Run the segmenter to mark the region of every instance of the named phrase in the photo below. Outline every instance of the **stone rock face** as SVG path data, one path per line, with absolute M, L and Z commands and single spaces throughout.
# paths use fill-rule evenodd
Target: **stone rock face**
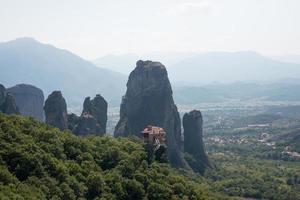
M 14 97 L 9 93 L 7 93 L 6 96 L 5 101 L 3 105 L 3 112 L 6 114 L 20 114 L 19 110 L 16 104 Z
M 79 122 L 80 117 L 73 113 L 70 114 L 69 113 L 67 118 L 68 124 L 68 129 L 72 131 L 74 131 L 75 128 Z
M 91 100 L 90 101 L 90 97 L 87 97 L 84 102 L 83 106 L 83 110 L 82 114 L 88 113 L 88 114 L 92 115 L 101 126 L 105 134 L 106 130 L 107 118 L 107 109 L 108 105 L 106 101 L 101 95 L 97 94 L 95 98 Z
M 4 110 L 3 109 L 3 106 L 5 101 L 6 95 L 6 91 L 5 87 L 1 84 L 0 85 L 0 111 Z
M 201 112 L 197 110 L 194 110 L 185 114 L 183 117 L 184 139 L 184 151 L 188 153 L 194 157 L 203 167 L 208 166 L 210 166 L 209 161 L 204 149 L 203 136 L 203 122 Z
M 146 126 L 150 125 L 162 127 L 166 132 L 166 136 L 168 152 L 168 157 L 171 164 L 175 167 L 190 168 L 182 156 L 181 147 L 181 122 L 177 108 L 173 101 L 172 92 L 166 69 L 161 63 L 149 61 L 138 61 L 135 68 L 131 73 L 128 80 L 126 93 L 122 100 L 120 111 L 120 119 L 115 129 L 114 136 L 125 136 L 132 135 L 141 136 L 141 132 Z
M 47 124 L 54 126 L 60 129 L 60 130 L 64 130 L 68 128 L 68 124 L 67 120 L 68 118 L 67 111 L 67 107 L 65 99 L 63 97 L 61 92 L 59 91 L 55 91 L 50 94 L 45 102 L 44 111 L 45 111 L 46 121 Z
M 74 131 L 74 133 L 78 135 L 82 135 L 93 134 L 102 135 L 105 133 L 104 130 L 94 117 L 91 115 L 86 113 L 82 115 L 79 120 Z
M 15 99 L 10 93 L 7 93 L 7 91 L 4 86 L 0 84 L 0 111 L 6 114 L 20 114 L 19 110 L 16 104 Z
M 42 90 L 34 86 L 25 84 L 20 84 L 13 87 L 7 89 L 7 91 L 13 95 L 16 101 L 16 103 L 18 107 L 21 114 L 27 116 L 31 116 L 41 121 L 44 121 L 44 112 L 43 108 L 44 102 L 44 95 Z
M 74 133 L 80 135 L 84 135 L 93 133 L 95 134 L 102 135 L 106 133 L 107 113 L 107 107 L 108 105 L 106 101 L 101 95 L 97 94 L 95 98 L 91 100 L 90 97 L 86 97 L 83 105 L 83 109 L 82 113 L 74 130 Z

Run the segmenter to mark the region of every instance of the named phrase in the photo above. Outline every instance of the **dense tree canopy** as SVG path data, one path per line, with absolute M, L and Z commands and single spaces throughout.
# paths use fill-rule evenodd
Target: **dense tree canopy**
M 0 199 L 110 199 L 151 199 L 225 199 L 224 195 L 214 193 L 206 182 L 200 177 L 190 172 L 179 171 L 171 168 L 168 164 L 155 161 L 151 163 L 147 163 L 147 155 L 140 140 L 136 138 L 115 138 L 108 136 L 96 136 L 78 137 L 67 131 L 62 132 L 57 129 L 29 118 L 18 116 L 7 116 L 0 113 Z

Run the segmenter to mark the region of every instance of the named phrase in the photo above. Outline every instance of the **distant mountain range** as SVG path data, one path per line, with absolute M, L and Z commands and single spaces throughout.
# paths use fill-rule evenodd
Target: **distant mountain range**
M 114 55 L 112 54 L 101 57 L 93 61 L 94 64 L 100 67 L 102 67 L 110 69 L 127 75 L 135 68 L 135 64 L 137 60 L 147 60 L 158 61 L 165 65 L 167 67 L 177 63 L 183 60 L 194 56 L 198 54 L 194 53 L 184 52 L 151 52 L 153 53 L 142 54 L 140 55 L 136 54 L 132 54 Z
M 290 55 L 274 56 L 272 57 L 273 59 L 278 60 L 283 62 L 287 62 L 291 63 L 300 64 L 300 55 L 292 54 Z
M 274 81 L 279 79 L 298 78 L 300 77 L 300 64 L 285 62 L 278 59 L 273 59 L 259 54 L 255 52 L 247 51 L 242 52 L 212 52 L 195 54 L 197 53 L 170 53 L 152 54 L 140 56 L 132 54 L 117 56 L 112 55 L 103 57 L 98 59 L 94 62 L 97 66 L 104 67 L 127 74 L 133 69 L 135 61 L 138 59 L 147 59 L 160 61 L 167 67 L 171 82 L 175 83 L 200 84 L 208 84 L 213 82 L 230 83 L 240 81 L 252 81 L 267 82 Z
M 300 78 L 300 65 L 277 61 L 254 52 L 237 52 L 233 53 L 223 52 L 212 52 L 210 53 L 201 54 L 185 60 L 181 61 L 176 64 L 169 67 L 169 75 L 173 81 L 203 83 L 209 83 L 215 81 L 225 83 L 230 83 L 240 81 L 273 81 L 286 78 Z
M 106 68 L 128 75 L 135 67 L 135 65 L 136 61 L 140 59 L 140 56 L 136 54 L 129 54 L 121 55 L 117 56 L 117 55 L 110 54 L 99 58 L 93 61 L 93 63 L 97 66 L 102 68 Z
M 121 98 L 125 91 L 127 76 L 120 73 L 103 68 L 96 67 L 95 65 L 66 50 L 60 49 L 50 45 L 41 43 L 31 38 L 22 38 L 4 43 L 0 43 L 0 83 L 1 83 L 8 87 L 21 83 L 31 84 L 41 88 L 44 92 L 46 99 L 48 94 L 54 90 L 61 90 L 69 105 L 74 106 L 81 106 L 85 97 L 88 96 L 94 96 L 98 93 L 102 94 L 108 101 L 110 103 L 117 105 L 121 102 Z
M 100 58 L 95 61 L 96 65 L 101 66 L 105 66 L 110 69 L 122 72 L 127 74 L 135 67 L 135 60 L 142 58 L 161 61 L 167 67 L 169 75 L 173 88 L 175 102 L 179 104 L 191 104 L 207 102 L 219 102 L 234 99 L 246 100 L 255 99 L 262 99 L 272 101 L 300 101 L 300 93 L 298 92 L 300 87 L 300 64 L 285 62 L 279 59 L 266 57 L 255 52 L 246 51 L 242 52 L 220 52 L 198 53 L 165 53 L 139 56 L 135 54 L 122 55 L 118 56 L 114 55 L 107 56 Z
M 210 84 L 202 86 L 174 86 L 173 89 L 175 102 L 179 104 L 194 104 L 208 102 L 220 102 L 233 99 L 245 101 L 244 100 L 258 99 L 272 101 L 300 101 L 300 95 L 299 91 L 300 87 L 300 79 L 294 79 L 294 82 L 282 80 L 277 82 L 269 83 L 255 83 L 239 82 L 227 84 Z
M 142 55 L 130 54 L 119 56 L 110 55 L 95 60 L 98 66 L 66 50 L 60 49 L 50 45 L 41 43 L 31 38 L 21 38 L 0 44 L 0 81 L 6 88 L 22 83 L 31 84 L 44 90 L 45 98 L 54 90 L 61 90 L 69 106 L 80 110 L 85 96 L 94 96 L 98 93 L 105 97 L 110 105 L 119 106 L 122 97 L 125 93 L 127 76 L 135 67 L 136 61 L 140 59 L 147 60 L 157 60 L 166 65 L 173 87 L 175 102 L 179 104 L 191 104 L 205 102 L 218 102 L 230 99 L 247 99 L 260 98 L 268 100 L 279 100 L 300 101 L 300 64 L 291 63 L 279 61 L 266 57 L 254 52 L 237 52 L 233 53 L 223 52 L 215 52 L 198 54 L 194 53 L 160 52 Z

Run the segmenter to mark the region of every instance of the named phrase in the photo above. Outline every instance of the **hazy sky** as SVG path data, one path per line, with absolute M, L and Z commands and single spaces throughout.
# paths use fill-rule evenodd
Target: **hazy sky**
M 209 51 L 229 51 L 252 50 L 271 55 L 282 54 L 300 54 L 300 0 L 0 0 L 0 42 L 26 36 L 33 37 L 43 42 L 53 44 L 58 47 L 70 50 L 87 59 L 92 59 L 110 53 L 118 54 L 127 53 L 144 53 L 156 51 L 198 52 Z

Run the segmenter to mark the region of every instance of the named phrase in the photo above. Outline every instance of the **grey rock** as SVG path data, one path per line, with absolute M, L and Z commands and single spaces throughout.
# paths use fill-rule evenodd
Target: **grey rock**
M 5 87 L 1 84 L 0 85 L 0 111 L 2 111 L 6 96 L 6 91 Z
M 20 114 L 19 110 L 16 104 L 14 97 L 9 93 L 7 93 L 6 96 L 5 101 L 2 107 L 3 109 L 3 113 L 8 114 Z
M 203 168 L 207 166 L 210 166 L 210 164 L 207 156 L 205 150 L 203 140 L 203 121 L 202 117 L 201 112 L 197 110 L 194 110 L 185 114 L 183 117 L 184 139 L 184 151 L 188 153 L 193 156 L 196 161 L 202 166 L 197 166 L 198 169 L 201 168 L 200 171 L 203 171 Z M 191 167 L 193 168 L 192 164 Z
M 13 87 L 7 89 L 7 91 L 13 95 L 16 101 L 16 103 L 18 107 L 21 114 L 27 116 L 31 116 L 37 119 L 37 120 L 44 121 L 44 112 L 43 108 L 44 102 L 44 95 L 42 90 L 34 86 L 25 84 L 20 84 Z
M 104 134 L 103 130 L 104 130 L 101 126 L 97 121 L 95 117 L 89 114 L 86 113 L 81 116 L 80 117 L 78 123 L 75 128 L 74 133 L 78 135 L 84 135 L 93 134 L 102 135 Z
M 50 94 L 45 102 L 44 111 L 45 111 L 46 121 L 47 124 L 54 126 L 60 129 L 60 130 L 64 130 L 68 128 L 68 121 L 67 123 L 68 118 L 67 111 L 67 107 L 66 102 L 62 95 L 61 91 L 55 91 Z
M 169 81 L 167 72 L 165 66 L 158 62 L 146 61 L 140 61 L 137 62 L 136 67 L 130 74 L 127 84 L 127 90 L 125 95 L 122 100 L 120 111 L 120 119 L 115 129 L 114 136 L 127 136 L 132 135 L 141 136 L 141 132 L 146 126 L 150 125 L 162 127 L 166 131 L 167 139 L 168 156 L 171 166 L 183 168 L 190 168 L 182 156 L 181 147 L 181 122 L 177 108 L 173 101 L 171 85 Z
M 67 119 L 68 123 L 68 129 L 72 131 L 74 131 L 74 130 L 79 122 L 80 117 L 73 113 L 70 114 L 69 113 L 67 117 L 68 121 Z
M 101 95 L 97 94 L 95 98 L 91 100 L 90 97 L 86 97 L 84 101 L 82 114 L 78 120 L 78 123 L 75 128 L 74 131 L 75 134 L 80 135 L 93 134 L 102 135 L 106 133 L 107 113 L 107 109 L 108 105 L 106 101 Z
M 99 94 L 97 94 L 95 98 L 91 100 L 90 101 L 90 97 L 87 97 L 84 102 L 83 106 L 83 110 L 82 114 L 86 114 L 85 113 L 92 115 L 97 121 L 101 126 L 103 130 L 103 134 L 104 133 L 106 132 L 107 116 L 107 109 L 108 105 L 105 99 Z
M 0 85 L 0 112 L 2 112 L 6 114 L 20 114 L 19 110 L 16 104 L 15 99 L 11 94 L 7 92 L 6 88 L 1 84 Z

